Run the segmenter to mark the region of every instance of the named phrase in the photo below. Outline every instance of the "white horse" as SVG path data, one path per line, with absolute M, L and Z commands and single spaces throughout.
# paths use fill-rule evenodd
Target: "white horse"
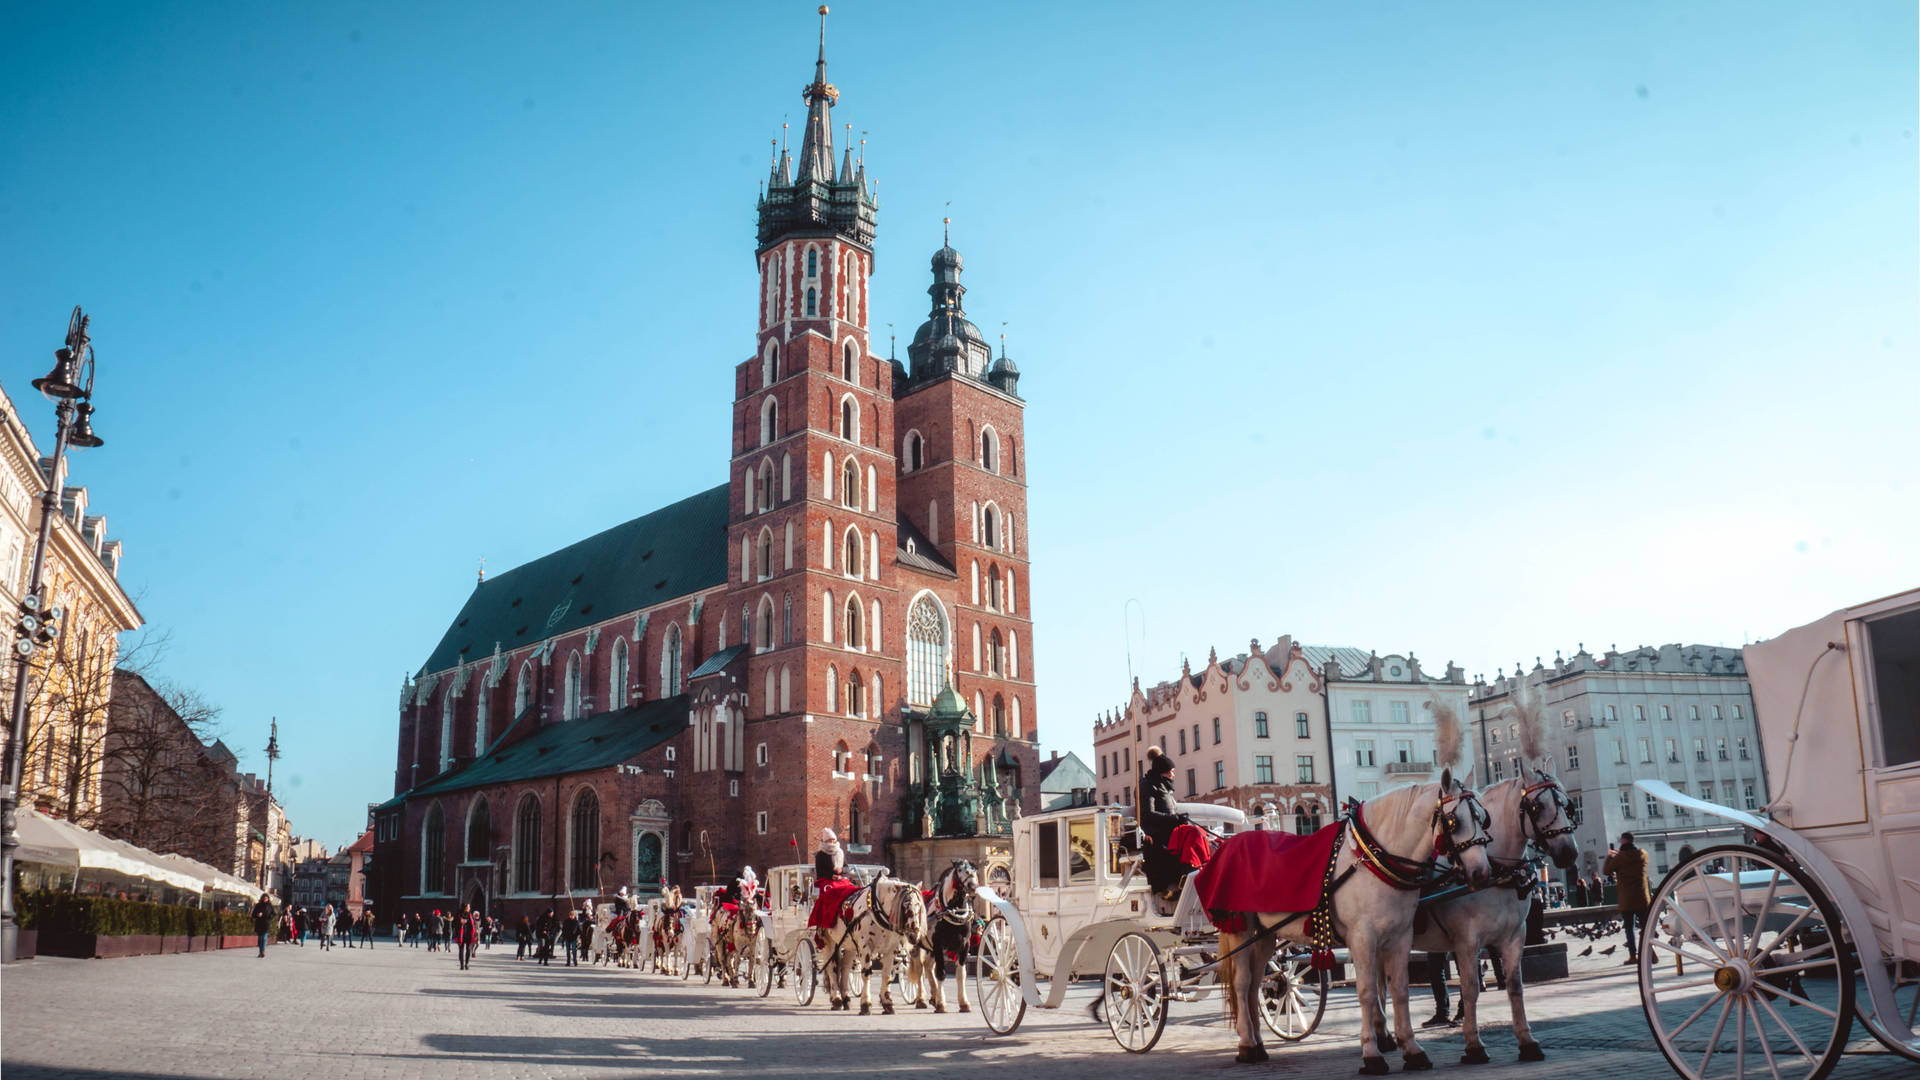
M 923 941 L 926 935 L 926 909 L 917 885 L 882 875 L 867 887 L 852 895 L 836 914 L 833 926 L 824 932 L 827 957 L 825 971 L 831 1009 L 849 1009 L 854 979 L 859 976 L 860 1015 L 871 1014 L 873 977 L 868 976 L 868 967 L 877 963 L 882 1014 L 893 1014 L 891 987 L 902 941 Z
M 1559 868 L 1574 866 L 1579 852 L 1570 835 L 1578 826 L 1577 814 L 1559 783 L 1548 773 L 1536 770 L 1531 780 L 1518 777 L 1489 786 L 1478 796 L 1489 814 L 1491 841 L 1485 848 L 1495 875 L 1492 887 L 1447 899 L 1427 908 L 1425 928 L 1416 932 L 1411 947 L 1431 952 L 1452 952 L 1459 959 L 1466 1048 L 1460 1063 L 1477 1064 L 1490 1061 L 1478 1034 L 1477 1003 L 1480 987 L 1475 969 L 1482 948 L 1497 950 L 1503 968 L 1520 1061 L 1544 1061 L 1544 1053 L 1531 1035 L 1524 1008 L 1521 960 L 1532 889 L 1518 890 L 1515 874 L 1524 874 L 1527 846 L 1539 845 Z
M 1329 879 L 1332 930 L 1345 939 L 1354 968 L 1361 1013 L 1362 1074 L 1379 1075 L 1389 1070 L 1378 1051 L 1375 1017 L 1383 982 L 1395 1003 L 1395 1038 L 1408 1070 L 1430 1069 L 1431 1061 L 1415 1040 L 1408 1002 L 1407 965 L 1419 888 L 1436 855 L 1445 853 L 1475 887 L 1484 887 L 1491 879 L 1485 812 L 1472 793 L 1444 769 L 1440 782 L 1399 788 L 1367 801 L 1342 824 Z M 1247 1064 L 1267 1060 L 1260 1033 L 1260 991 L 1267 965 L 1280 940 L 1312 944 L 1309 912 L 1236 912 L 1246 929 L 1221 933 L 1219 977 L 1240 1042 L 1236 1060 Z
M 948 955 L 953 955 L 956 978 L 958 1012 L 971 1011 L 966 996 L 965 963 L 976 915 L 978 872 L 969 860 L 957 860 L 936 880 L 927 917 L 929 933 L 913 944 L 908 967 L 908 984 L 912 986 L 916 1008 L 925 1008 L 930 1001 L 935 1013 L 946 1012 L 944 984 Z

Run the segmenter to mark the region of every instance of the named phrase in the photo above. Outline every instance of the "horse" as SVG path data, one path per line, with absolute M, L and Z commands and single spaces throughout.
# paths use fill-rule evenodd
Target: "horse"
M 748 896 L 738 901 L 720 905 L 713 916 L 710 929 L 720 962 L 720 972 L 728 987 L 737 987 L 742 973 L 741 960 L 752 955 L 763 929 L 763 916 L 756 902 L 757 896 Z
M 680 952 L 682 929 L 679 911 L 682 901 L 682 894 L 678 885 L 671 885 L 663 888 L 657 907 L 658 914 L 652 921 L 652 933 L 654 950 L 653 971 L 664 974 L 677 974 L 673 965 Z
M 969 860 L 954 860 L 936 881 L 928 902 L 929 934 L 913 943 L 908 968 L 908 982 L 913 989 L 916 1008 L 926 1008 L 930 997 L 933 1010 L 938 1014 L 946 1011 L 944 984 L 950 955 L 955 969 L 958 1011 L 964 1013 L 971 1011 L 966 996 L 965 960 L 970 947 L 975 918 L 977 870 Z
M 1460 959 L 1463 1026 L 1466 1045 L 1461 1064 L 1486 1064 L 1489 1060 L 1479 1035 L 1477 1018 L 1478 978 L 1468 976 L 1483 948 L 1497 949 L 1505 979 L 1520 1061 L 1541 1061 L 1546 1056 L 1531 1035 L 1524 1010 L 1521 959 L 1533 886 L 1524 857 L 1530 844 L 1540 847 L 1560 869 L 1575 865 L 1579 851 L 1570 834 L 1579 826 L 1579 815 L 1556 778 L 1536 768 L 1532 779 L 1516 778 L 1494 784 L 1478 794 L 1490 817 L 1492 840 L 1485 849 L 1494 873 L 1492 887 L 1440 901 L 1427 909 L 1424 928 L 1416 926 L 1411 948 L 1433 952 L 1452 952 Z
M 1281 940 L 1327 947 L 1336 933 L 1344 936 L 1354 966 L 1361 1016 L 1362 1074 L 1387 1074 L 1387 1062 L 1378 1052 L 1375 1016 L 1383 981 L 1394 999 L 1396 1039 L 1408 1070 L 1430 1069 L 1431 1060 L 1415 1041 L 1408 1003 L 1407 962 L 1419 890 L 1436 856 L 1445 854 L 1477 889 L 1491 881 L 1486 814 L 1473 793 L 1445 769 L 1439 782 L 1398 788 L 1366 801 L 1336 826 L 1332 860 L 1321 885 L 1325 924 L 1308 912 L 1229 912 L 1220 920 L 1231 929 L 1221 930 L 1218 975 L 1238 1037 L 1238 1063 L 1267 1061 L 1260 1033 L 1260 993 L 1266 967 Z
M 852 982 L 856 973 L 860 974 L 861 1015 L 870 1015 L 873 978 L 867 977 L 868 965 L 877 963 L 882 1014 L 893 1014 L 891 986 L 902 940 L 923 941 L 927 933 L 926 907 L 917 885 L 891 878 L 883 873 L 870 885 L 851 896 L 835 915 L 834 925 L 824 932 L 827 961 L 824 965 L 831 1009 L 845 1010 L 850 1007 Z

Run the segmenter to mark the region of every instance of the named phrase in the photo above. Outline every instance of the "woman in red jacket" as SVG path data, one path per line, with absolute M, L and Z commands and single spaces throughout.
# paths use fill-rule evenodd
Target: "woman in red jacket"
M 464 970 L 468 968 L 479 938 L 479 920 L 470 903 L 464 905 L 455 920 L 453 935 L 458 951 L 458 960 L 460 969 Z

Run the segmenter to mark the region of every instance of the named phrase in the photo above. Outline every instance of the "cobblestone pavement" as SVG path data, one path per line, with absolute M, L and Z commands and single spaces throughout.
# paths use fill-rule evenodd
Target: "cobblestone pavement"
M 1357 1019 L 1350 990 L 1335 987 L 1321 1032 L 1300 1045 L 1276 1047 L 1265 1066 L 1234 1066 L 1232 1037 L 1215 998 L 1177 1005 L 1160 1047 L 1145 1055 L 1126 1055 L 1085 1012 L 1092 988 L 1078 988 L 1062 1012 L 1030 1012 L 1019 1033 L 1004 1039 L 989 1038 L 978 1016 L 902 1010 L 893 1016 L 828 1013 L 822 996 L 803 1010 L 781 989 L 765 1000 L 750 992 L 600 968 L 542 968 L 512 960 L 510 948 L 482 952 L 469 972 L 459 972 L 450 956 L 387 943 L 369 952 L 276 946 L 261 960 L 250 951 L 93 961 L 38 959 L 0 973 L 0 1063 L 8 1080 L 174 1077 L 375 1080 L 660 1076 L 820 1077 L 896 1073 L 950 1076 L 1169 1077 L 1192 1071 L 1242 1077 L 1349 1077 L 1355 1072 Z M 1545 1064 L 1517 1064 L 1502 994 L 1493 1002 L 1485 1037 L 1494 1065 L 1455 1066 L 1462 1044 L 1457 1028 L 1422 1040 L 1442 1074 L 1545 1080 L 1573 1067 L 1582 1075 L 1627 1078 L 1671 1076 L 1645 1029 L 1631 970 L 1617 968 L 1529 988 L 1529 1015 L 1550 1059 Z M 1863 1039 L 1838 1066 L 1836 1080 L 1913 1079 L 1920 1070 Z M 1415 998 L 1415 1017 L 1427 1015 L 1428 1001 Z

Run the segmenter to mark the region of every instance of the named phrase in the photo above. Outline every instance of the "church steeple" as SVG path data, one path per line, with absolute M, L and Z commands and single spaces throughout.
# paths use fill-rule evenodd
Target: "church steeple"
M 871 249 L 877 217 L 877 205 L 866 182 L 863 164 L 856 166 L 850 157 L 836 172 L 830 112 L 838 97 L 838 89 L 828 82 L 825 51 L 825 18 L 829 9 L 822 4 L 819 45 L 813 81 L 803 91 L 808 113 L 793 170 L 784 151 L 772 172 L 767 192 L 760 199 L 758 236 L 762 251 L 786 235 L 836 235 Z
M 808 103 L 808 116 L 801 143 L 798 180 L 802 183 L 813 179 L 827 184 L 834 180 L 832 156 L 831 107 L 837 100 L 838 90 L 827 81 L 825 47 L 825 23 L 829 8 L 822 4 L 818 10 L 820 17 L 819 49 L 814 80 L 803 92 L 803 99 Z

